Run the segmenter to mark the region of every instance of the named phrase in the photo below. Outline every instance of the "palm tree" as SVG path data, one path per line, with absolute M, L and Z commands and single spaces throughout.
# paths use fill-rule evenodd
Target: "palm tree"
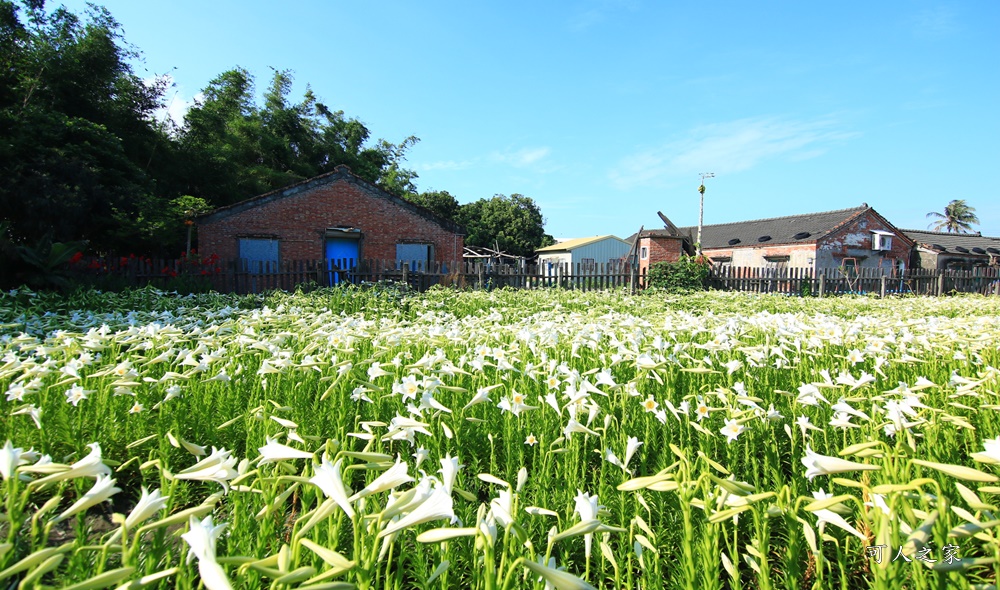
M 943 231 L 951 233 L 963 233 L 972 232 L 971 224 L 979 224 L 979 220 L 975 213 L 975 208 L 967 205 L 964 199 L 957 199 L 952 201 L 944 208 L 944 213 L 934 212 L 930 212 L 925 216 L 934 218 L 938 220 L 931 229 L 934 231 Z

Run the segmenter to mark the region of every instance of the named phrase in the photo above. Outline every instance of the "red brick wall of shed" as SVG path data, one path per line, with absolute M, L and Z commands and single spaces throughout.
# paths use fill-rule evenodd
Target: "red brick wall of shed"
M 679 261 L 682 255 L 682 240 L 679 238 L 660 236 L 639 237 L 639 273 L 643 274 L 647 273 L 650 266 L 660 262 L 675 262 Z M 643 259 L 641 255 L 643 247 L 647 249 L 647 258 Z
M 823 267 L 838 267 L 842 265 L 845 258 L 856 258 L 858 267 L 875 268 L 900 261 L 908 265 L 910 260 L 911 244 L 905 241 L 898 231 L 884 223 L 870 211 L 866 211 L 862 216 L 820 240 L 818 245 L 817 260 Z M 893 232 L 892 249 L 887 251 L 872 251 L 872 230 Z
M 199 251 L 204 254 L 216 254 L 225 259 L 238 258 L 238 240 L 243 237 L 276 237 L 279 241 L 280 260 L 320 260 L 325 254 L 325 229 L 336 226 L 351 226 L 361 229 L 360 258 L 395 260 L 397 243 L 432 243 L 435 260 L 442 262 L 461 260 L 464 244 L 463 236 L 451 232 L 433 222 L 387 199 L 371 194 L 363 187 L 351 182 L 340 180 L 294 195 L 277 199 L 215 221 L 198 225 Z

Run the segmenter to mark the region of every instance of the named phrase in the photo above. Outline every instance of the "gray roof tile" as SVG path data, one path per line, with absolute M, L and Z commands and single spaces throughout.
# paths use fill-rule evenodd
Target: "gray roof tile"
M 839 210 L 721 224 L 704 225 L 702 231 L 702 249 L 755 246 L 762 243 L 771 244 L 811 243 L 828 234 L 853 217 L 869 209 L 867 206 Z M 692 241 L 696 240 L 697 226 L 680 228 L 681 233 L 689 235 Z M 770 236 L 768 240 L 759 241 L 766 236 Z

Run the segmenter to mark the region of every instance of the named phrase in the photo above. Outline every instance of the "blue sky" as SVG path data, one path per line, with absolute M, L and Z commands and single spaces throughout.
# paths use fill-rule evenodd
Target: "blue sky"
M 854 207 L 865 201 L 900 228 L 926 229 L 928 211 L 941 211 L 951 199 L 964 199 L 977 210 L 983 235 L 1000 236 L 1000 2 L 990 0 L 943 2 L 916 0 L 809 2 L 787 0 L 674 2 L 595 0 L 551 2 L 398 2 L 290 1 L 281 5 L 257 0 L 145 2 L 109 0 L 102 3 L 123 26 L 126 40 L 144 53 L 138 75 L 170 74 L 177 84 L 168 96 L 176 113 L 219 73 L 239 65 L 256 75 L 258 91 L 268 85 L 272 68 L 292 70 L 296 83 L 291 98 L 298 100 L 308 83 L 322 102 L 364 122 L 375 137 L 398 142 L 413 134 L 422 140 L 408 152 L 407 166 L 417 171 L 419 190 L 447 190 L 463 203 L 498 194 L 523 193 L 540 204 L 549 234 L 568 238 L 610 233 L 625 237 L 640 227 L 662 228 L 656 212 L 662 211 L 680 226 L 697 224 L 699 172 L 714 172 L 706 183 L 705 224 Z M 65 6 L 80 13 L 85 3 L 74 0 Z

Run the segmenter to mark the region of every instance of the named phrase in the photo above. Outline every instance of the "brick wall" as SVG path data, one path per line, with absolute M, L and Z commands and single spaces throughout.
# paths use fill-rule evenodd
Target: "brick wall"
M 400 243 L 428 243 L 433 245 L 433 258 L 441 263 L 462 259 L 464 241 L 458 227 L 447 222 L 441 223 L 428 211 L 403 201 L 353 176 L 342 166 L 335 172 L 216 211 L 198 220 L 199 252 L 204 255 L 215 254 L 224 259 L 238 258 L 239 238 L 270 238 L 279 240 L 279 255 L 281 260 L 313 260 L 325 257 L 326 228 L 341 226 L 360 228 L 359 258 L 393 260 L 396 256 L 396 245 Z
M 717 263 L 724 262 L 724 258 L 729 258 L 728 264 L 734 267 L 767 267 L 771 259 L 789 258 L 783 265 L 790 267 L 811 267 L 815 258 L 816 243 L 806 243 L 804 244 L 790 244 L 767 246 L 756 245 L 742 248 L 726 248 L 704 249 L 703 254 Z
M 666 236 L 639 236 L 639 274 L 647 273 L 650 266 L 660 262 L 676 262 L 680 260 L 683 254 L 681 238 Z M 643 259 L 642 254 L 643 248 L 646 248 L 647 256 Z
M 789 258 L 783 266 L 798 268 L 840 268 L 846 258 L 854 258 L 858 268 L 876 268 L 901 261 L 905 264 L 909 261 L 911 245 L 900 232 L 885 221 L 876 213 L 869 209 L 854 219 L 814 242 L 770 245 L 760 244 L 745 247 L 705 249 L 704 254 L 716 262 L 728 257 L 732 267 L 767 267 L 771 259 Z M 886 251 L 872 250 L 873 230 L 892 232 L 892 248 Z
M 912 243 L 903 237 L 900 232 L 886 222 L 871 209 L 856 219 L 821 239 L 816 257 L 823 267 L 838 267 L 842 265 L 845 258 L 855 258 L 857 267 L 872 268 L 884 267 L 888 264 L 900 262 L 908 266 L 912 247 Z M 893 232 L 891 250 L 880 251 L 872 250 L 873 230 Z

